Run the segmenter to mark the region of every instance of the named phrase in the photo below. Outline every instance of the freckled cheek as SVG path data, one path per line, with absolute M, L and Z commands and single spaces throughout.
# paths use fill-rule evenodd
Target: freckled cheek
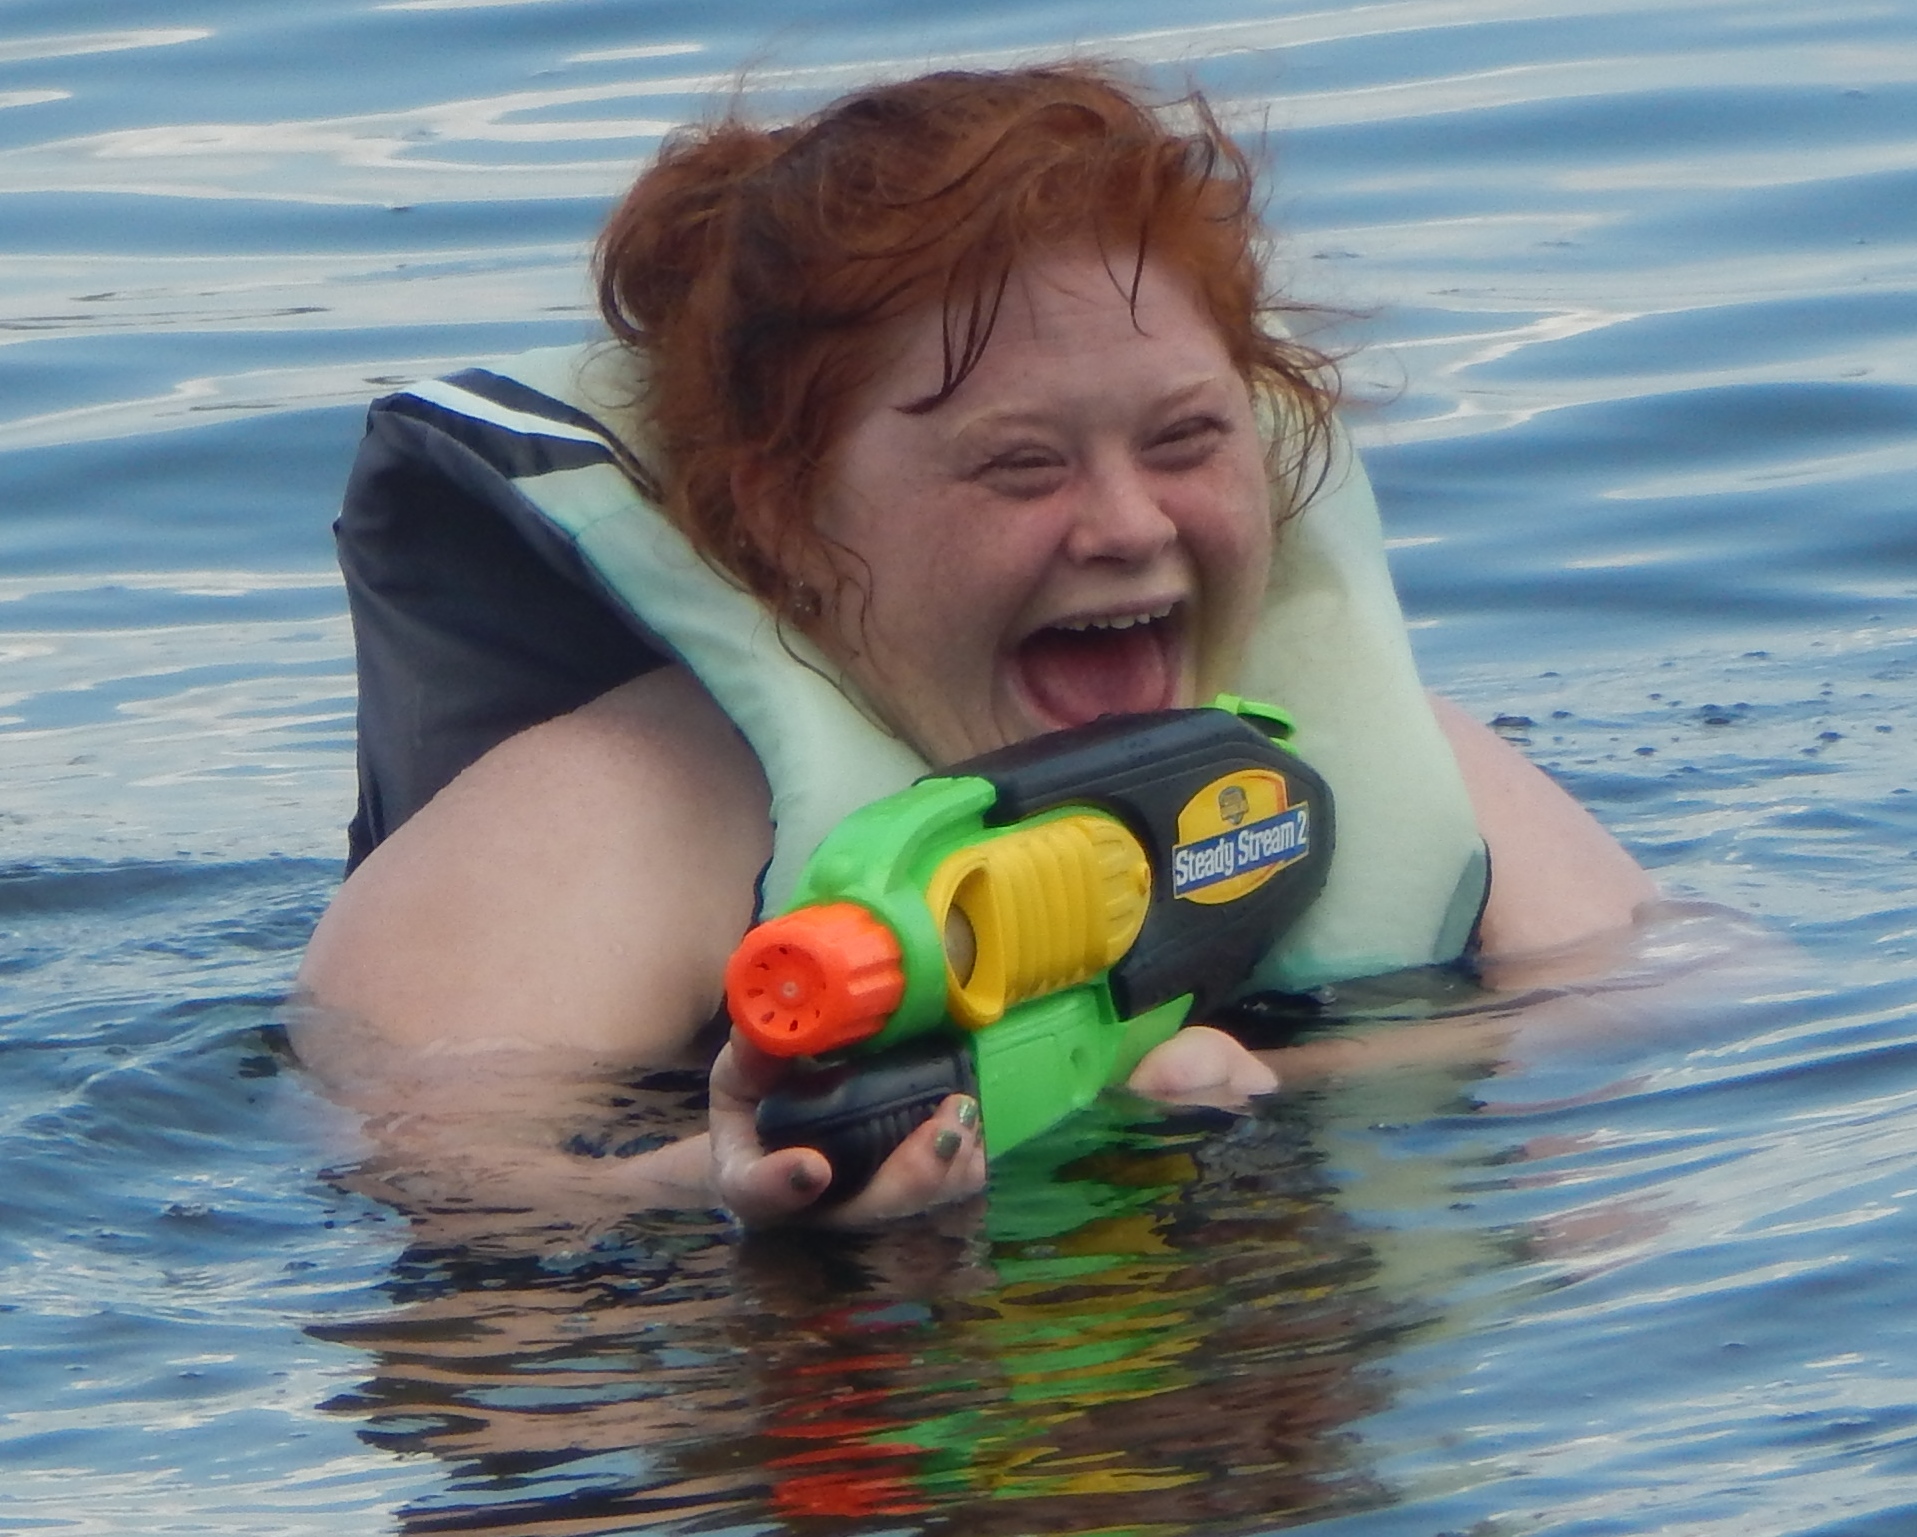
M 1246 585 L 1263 590 L 1272 556 L 1273 538 L 1266 510 L 1261 505 L 1251 517 L 1238 519 L 1225 531 L 1221 542 L 1226 546 L 1234 571 Z
M 1267 585 L 1272 554 L 1271 536 L 1260 505 L 1257 516 L 1223 513 L 1191 529 L 1189 546 L 1204 598 L 1204 635 L 1211 645 L 1233 648 L 1242 643 L 1259 611 Z
M 978 588 L 976 563 L 964 551 L 928 544 L 910 552 L 909 558 L 892 563 L 886 571 L 873 573 L 875 592 L 871 641 L 877 663 L 889 669 L 903 668 L 928 681 L 938 677 L 948 689 L 967 668 L 978 666 L 981 655 L 990 655 L 994 642 L 989 638 L 988 597 Z
M 923 596 L 930 608 L 958 611 L 986 627 L 1008 623 L 1046 572 L 1053 553 L 1043 529 L 1030 517 L 1001 515 L 954 518 L 920 545 Z
M 1178 519 L 1182 541 L 1214 580 L 1227 576 L 1237 586 L 1250 581 L 1262 585 L 1271 550 L 1269 514 L 1261 493 L 1250 497 L 1234 485 L 1225 494 L 1201 500 Z

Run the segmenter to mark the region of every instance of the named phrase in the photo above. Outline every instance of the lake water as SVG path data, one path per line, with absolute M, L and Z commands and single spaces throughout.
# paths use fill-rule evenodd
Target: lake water
M 13 0 L 0 15 L 0 1457 L 0 1532 L 1223 1532 L 1881 1537 L 1917 1531 L 1917 51 L 1910 0 L 1392 0 L 1317 8 L 1290 0 L 1104 4 L 360 0 Z M 1480 1034 L 1473 1052 L 1300 1087 L 1244 1119 L 1112 1103 L 1002 1169 L 986 1219 L 908 1226 L 867 1242 L 744 1238 L 712 1215 L 641 1216 L 600 1242 L 527 1256 L 421 1236 L 352 1176 L 363 1149 L 288 1057 L 281 998 L 337 877 L 353 786 L 351 642 L 327 533 L 367 400 L 397 382 L 590 330 L 582 257 L 600 216 L 665 130 L 744 81 L 768 112 L 796 111 L 872 74 L 1079 48 L 1201 83 L 1272 156 L 1281 263 L 1296 293 L 1344 310 L 1354 405 L 1427 674 L 1562 778 L 1656 871 L 1672 899 L 1598 987 L 1494 999 L 1350 998 L 1349 1031 L 1438 1008 Z

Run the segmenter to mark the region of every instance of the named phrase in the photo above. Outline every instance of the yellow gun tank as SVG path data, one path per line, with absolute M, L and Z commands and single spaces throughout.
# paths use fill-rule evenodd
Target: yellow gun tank
M 925 894 L 932 916 L 946 940 L 948 1013 L 954 1021 L 974 1031 L 991 1025 L 1021 1002 L 1088 981 L 1125 956 L 1141 929 L 1150 904 L 1152 879 L 1149 857 L 1135 836 L 1116 818 L 1093 812 L 1074 812 L 974 842 L 948 855 L 934 871 Z

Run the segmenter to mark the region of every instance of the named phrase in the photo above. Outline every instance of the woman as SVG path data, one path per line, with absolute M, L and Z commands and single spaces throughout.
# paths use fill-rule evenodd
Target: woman
M 1329 365 L 1282 334 L 1264 279 L 1249 167 L 1199 100 L 1157 111 L 1107 72 L 1079 65 L 984 75 L 944 74 L 858 93 L 795 127 L 766 132 L 732 120 L 673 137 L 612 219 L 597 253 L 601 304 L 619 348 L 588 362 L 468 375 L 382 403 L 340 529 L 361 651 L 362 797 L 353 872 L 313 938 L 301 982 L 329 1018 L 301 1046 L 366 1105 L 405 1110 L 453 1164 L 484 1148 L 536 1206 L 545 1182 L 595 1190 L 611 1209 L 667 1199 L 723 1202 L 748 1221 L 784 1221 L 812 1206 L 830 1171 L 810 1148 L 764 1154 L 750 1125 L 773 1068 L 737 1041 L 712 1062 L 710 1135 L 590 1165 L 561 1151 L 579 1083 L 706 1058 L 724 961 L 766 891 L 775 898 L 820 831 L 818 805 L 857 804 L 887 780 L 1099 716 L 1200 703 L 1228 681 L 1275 678 L 1285 706 L 1319 687 L 1300 743 L 1339 794 L 1341 849 L 1308 956 L 1276 974 L 1304 981 L 1459 955 L 1472 916 L 1484 955 L 1534 953 L 1625 925 L 1651 884 L 1593 820 L 1488 731 L 1414 693 L 1397 613 L 1361 511 L 1330 527 L 1319 490 L 1353 478 L 1336 447 Z M 831 1221 L 863 1222 L 969 1195 L 984 1179 L 976 1105 L 955 1095 Z M 1142 1093 L 1233 1101 L 1276 1085 L 1272 1068 L 1219 1032 L 1195 1027 L 1147 1057 L 1132 1082 Z M 1453 795 L 1449 843 L 1420 852 L 1391 820 L 1425 795 Z M 1367 951 L 1372 915 L 1425 937 Z

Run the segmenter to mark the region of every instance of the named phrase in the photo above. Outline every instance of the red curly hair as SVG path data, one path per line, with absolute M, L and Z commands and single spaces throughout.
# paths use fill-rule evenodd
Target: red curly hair
M 1247 385 L 1271 394 L 1288 429 L 1272 470 L 1298 503 L 1307 466 L 1320 462 L 1337 386 L 1329 360 L 1271 323 L 1290 307 L 1268 290 L 1253 170 L 1200 95 L 1159 106 L 1110 68 L 1078 62 L 1000 72 L 941 72 L 855 92 L 794 125 L 764 130 L 733 115 L 671 134 L 602 231 L 594 260 L 600 308 L 615 337 L 647 360 L 642 408 L 663 457 L 656 489 L 668 514 L 701 552 L 783 613 L 800 612 L 795 548 L 818 539 L 810 514 L 819 480 L 853 401 L 876 367 L 875 333 L 933 302 L 944 312 L 945 360 L 942 388 L 921 407 L 934 410 L 962 384 L 988 344 L 1013 268 L 1036 255 L 1091 245 L 1133 302 L 1147 260 L 1179 272 L 1193 287 Z M 750 527 L 733 501 L 733 471 L 744 465 L 783 494 L 776 528 Z

